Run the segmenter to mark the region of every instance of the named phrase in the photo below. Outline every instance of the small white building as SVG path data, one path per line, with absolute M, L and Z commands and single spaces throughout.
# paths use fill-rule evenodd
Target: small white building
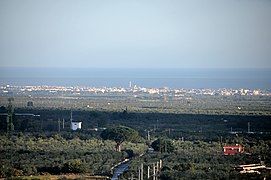
M 72 116 L 72 109 L 71 112 L 71 117 L 70 122 L 71 120 L 70 124 L 71 123 L 70 125 L 71 129 L 75 131 L 75 130 L 80 129 L 81 129 L 82 125 L 82 122 L 74 122 Z
M 82 122 L 71 122 L 71 129 L 74 130 L 81 129 Z

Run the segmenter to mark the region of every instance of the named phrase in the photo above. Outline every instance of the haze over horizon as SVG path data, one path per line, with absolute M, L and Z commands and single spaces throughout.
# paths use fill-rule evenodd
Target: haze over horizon
M 43 0 L 39 1 L 29 0 L 22 1 L 18 0 L 1 0 L 0 5 L 0 67 L 26 67 L 101 68 L 271 68 L 271 1 L 263 0 L 256 1 L 252 0 L 232 0 L 224 1 L 208 0 L 204 1 L 196 0 L 189 1 L 175 0 L 126 1 L 122 0 L 110 1 L 106 0 L 102 1 L 95 0 L 91 1 L 80 0 L 76 1 L 62 0 L 55 1 L 51 0 Z

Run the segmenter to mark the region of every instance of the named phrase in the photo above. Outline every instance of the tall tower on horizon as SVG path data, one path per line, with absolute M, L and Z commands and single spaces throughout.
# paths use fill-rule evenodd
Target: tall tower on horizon
M 130 80 L 129 82 L 129 88 L 133 87 L 132 86 L 132 82 Z

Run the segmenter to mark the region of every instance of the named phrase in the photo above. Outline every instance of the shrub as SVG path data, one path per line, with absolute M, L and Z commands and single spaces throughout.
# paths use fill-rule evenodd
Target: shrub
M 88 170 L 87 164 L 84 162 L 78 161 L 80 160 L 76 160 L 74 161 L 70 161 L 65 163 L 62 170 L 65 173 L 86 173 Z

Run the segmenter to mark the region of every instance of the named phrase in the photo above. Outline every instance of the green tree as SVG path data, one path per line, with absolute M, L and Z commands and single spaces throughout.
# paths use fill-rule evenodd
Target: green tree
M 160 138 L 159 138 L 156 140 L 151 144 L 152 148 L 156 151 L 158 151 L 162 153 L 166 152 L 169 153 L 173 152 L 175 149 L 175 148 L 171 140 L 167 138 L 162 137 Z
M 172 168 L 175 170 L 180 171 L 186 171 L 191 169 L 192 165 L 191 163 L 180 163 L 176 165 Z
M 101 134 L 101 138 L 105 140 L 112 140 L 116 142 L 116 151 L 120 152 L 121 150 L 121 144 L 125 141 L 135 141 L 138 137 L 138 132 L 135 130 L 131 128 L 124 126 L 115 126 L 115 127 L 104 130 Z
M 76 160 L 74 161 L 70 161 L 65 163 L 63 167 L 62 171 L 66 173 L 86 173 L 88 169 L 87 164 L 84 162 L 78 161 L 80 160 Z

